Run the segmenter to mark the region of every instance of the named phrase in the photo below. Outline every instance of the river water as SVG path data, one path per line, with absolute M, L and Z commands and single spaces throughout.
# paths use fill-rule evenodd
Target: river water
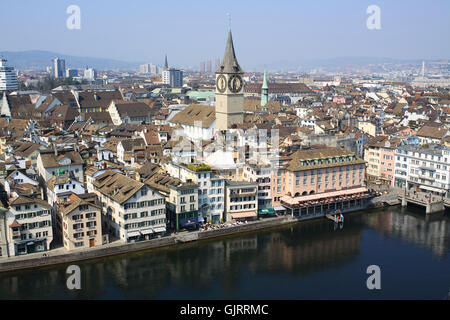
M 69 290 L 66 286 L 66 265 L 0 274 L 0 299 L 331 299 L 443 299 L 450 291 L 450 214 L 446 213 L 426 217 L 423 211 L 394 207 L 350 214 L 345 215 L 345 223 L 342 229 L 335 227 L 332 222 L 325 219 L 303 222 L 262 231 L 157 249 L 77 263 L 81 270 L 81 290 Z M 368 290 L 367 285 L 367 268 L 370 264 L 380 266 L 380 290 Z

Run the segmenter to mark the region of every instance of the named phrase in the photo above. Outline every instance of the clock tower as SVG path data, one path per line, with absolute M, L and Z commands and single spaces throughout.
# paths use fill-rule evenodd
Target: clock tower
M 244 106 L 243 83 L 242 77 L 244 73 L 238 63 L 236 57 L 232 37 L 231 30 L 229 30 L 225 53 L 223 60 L 216 72 L 216 111 L 216 130 L 221 130 L 219 131 L 230 129 L 233 124 L 240 124 L 244 122 Z

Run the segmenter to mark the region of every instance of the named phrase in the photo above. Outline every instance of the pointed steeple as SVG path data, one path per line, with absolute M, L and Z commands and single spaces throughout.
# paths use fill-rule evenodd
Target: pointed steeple
M 216 72 L 219 73 L 243 73 L 243 71 L 239 65 L 235 53 L 232 36 L 231 29 L 228 32 L 228 37 L 225 52 L 225 54 L 221 64 L 217 70 Z
M 11 118 L 11 114 L 9 104 L 7 100 L 6 93 L 6 91 L 4 91 L 1 103 L 0 114 L 1 117 Z
M 266 70 L 264 70 L 264 75 L 263 80 L 262 89 L 268 89 L 268 86 L 266 76 Z
M 263 82 L 261 90 L 261 106 L 265 106 L 267 104 L 268 100 L 268 87 L 266 75 L 266 70 L 264 70 L 264 75 Z
M 165 54 L 165 61 L 164 70 L 168 70 L 168 65 L 167 54 Z

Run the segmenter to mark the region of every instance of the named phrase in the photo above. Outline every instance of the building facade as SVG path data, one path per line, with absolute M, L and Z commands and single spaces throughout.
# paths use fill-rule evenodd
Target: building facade
M 394 186 L 403 189 L 413 189 L 425 192 L 429 192 L 435 194 L 450 197 L 449 191 L 450 189 L 450 148 L 444 146 L 418 147 L 403 145 L 395 149 L 395 159 Z
M 7 239 L 9 247 L 9 252 L 10 256 L 24 255 L 30 253 L 41 252 L 49 250 L 53 239 L 51 207 L 48 203 L 40 199 L 34 199 L 20 196 L 10 201 L 10 207 L 6 215 L 7 227 Z
M 0 91 L 2 91 L 17 90 L 19 84 L 17 79 L 17 75 L 13 67 L 7 66 L 7 60 L 1 57 L 0 62 Z
M 93 183 L 94 192 L 101 198 L 103 219 L 103 227 L 114 237 L 120 238 L 123 242 L 131 242 L 143 240 L 165 234 L 166 230 L 166 208 L 164 196 L 158 192 L 144 184 L 114 171 L 108 171 L 103 174 L 98 176 Z
M 102 245 L 102 231 L 101 210 L 99 206 L 81 199 L 76 198 L 60 204 L 57 211 L 57 226 L 61 235 L 63 240 L 64 248 L 69 251 L 77 249 L 86 248 Z

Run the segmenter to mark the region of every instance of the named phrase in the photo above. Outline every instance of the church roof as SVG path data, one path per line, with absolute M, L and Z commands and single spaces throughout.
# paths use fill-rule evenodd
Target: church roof
M 225 54 L 221 64 L 217 70 L 216 72 L 219 73 L 243 73 L 243 71 L 239 65 L 239 64 L 236 57 L 232 38 L 231 30 L 229 30 L 228 35 L 227 43 L 226 45 Z

